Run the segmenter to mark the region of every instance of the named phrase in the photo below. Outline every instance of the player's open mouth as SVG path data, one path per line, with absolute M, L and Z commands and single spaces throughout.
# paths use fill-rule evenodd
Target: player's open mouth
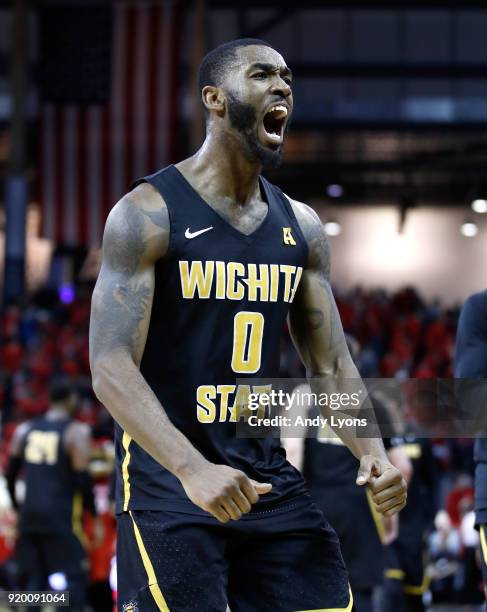
M 288 108 L 282 104 L 276 104 L 271 106 L 264 116 L 263 123 L 263 130 L 266 143 L 270 146 L 278 146 L 282 143 L 285 124 L 288 114 Z

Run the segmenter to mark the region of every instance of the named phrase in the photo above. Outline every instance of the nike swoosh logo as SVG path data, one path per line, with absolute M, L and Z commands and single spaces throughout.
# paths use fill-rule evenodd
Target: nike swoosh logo
M 191 232 L 189 227 L 186 229 L 185 234 L 185 238 L 190 239 L 192 239 L 200 235 L 213 229 L 213 226 L 211 226 L 206 228 L 199 230 L 195 232 Z

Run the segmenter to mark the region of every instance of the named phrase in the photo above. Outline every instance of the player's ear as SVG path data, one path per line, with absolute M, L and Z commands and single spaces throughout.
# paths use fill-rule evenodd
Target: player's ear
M 203 88 L 201 93 L 202 97 L 202 101 L 205 107 L 208 111 L 212 111 L 217 113 L 218 115 L 222 115 L 224 113 L 225 103 L 225 98 L 223 92 L 220 88 L 213 86 L 208 85 Z

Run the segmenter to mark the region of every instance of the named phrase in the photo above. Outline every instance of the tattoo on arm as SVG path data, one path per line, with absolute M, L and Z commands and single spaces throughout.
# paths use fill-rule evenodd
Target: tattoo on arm
M 149 211 L 138 207 L 130 197 L 126 197 L 117 205 L 117 209 L 108 220 L 104 238 L 104 260 L 93 296 L 90 329 L 90 350 L 92 363 L 118 348 L 127 348 L 138 363 L 141 359 L 150 317 L 153 294 L 153 264 L 149 264 L 145 261 L 149 241 L 154 234 L 154 224 L 167 230 L 167 211 Z
M 168 215 L 167 208 L 159 211 L 150 211 L 141 209 L 141 213 L 147 217 L 154 225 L 166 230 L 168 229 Z
M 92 345 L 96 353 L 95 357 L 99 358 L 117 348 L 126 347 L 130 349 L 132 353 L 138 354 L 141 340 L 143 323 L 148 315 L 152 299 L 152 291 L 148 283 L 143 282 L 138 286 L 132 288 L 130 280 L 126 285 L 118 283 L 113 287 L 109 277 L 101 281 L 99 300 L 96 306 L 96 316 L 92 316 Z
M 327 237 L 320 219 L 314 211 L 303 205 L 295 208 L 300 226 L 308 245 L 308 258 L 307 267 L 299 288 L 297 298 L 293 304 L 291 314 L 291 323 L 294 328 L 294 335 L 298 343 L 307 346 L 306 350 L 301 350 L 302 354 L 309 355 L 310 359 L 319 355 L 324 359 L 326 355 L 333 355 L 344 343 L 344 336 L 340 318 L 330 285 L 330 251 Z
M 324 313 L 320 310 L 315 308 L 311 308 L 306 311 L 309 326 L 312 330 L 316 330 L 322 327 L 325 321 Z
M 330 252 L 328 240 L 321 221 L 318 216 L 313 210 L 308 208 L 300 217 L 300 225 L 308 244 L 308 267 L 321 273 L 324 281 L 328 282 L 330 278 Z
M 107 223 L 104 236 L 103 254 L 109 266 L 121 274 L 130 277 L 134 275 L 145 249 L 144 242 L 144 221 L 134 202 L 128 196 L 118 204 L 119 208 L 116 212 L 116 217 L 111 216 Z
M 309 301 L 312 302 L 311 307 L 306 307 L 305 312 L 308 329 L 312 332 L 320 330 L 328 340 L 327 345 L 328 349 L 334 349 L 342 343 L 343 339 L 343 332 L 340 317 L 329 284 L 325 285 L 318 281 L 321 287 L 324 289 L 325 293 L 319 296 L 312 296 Z

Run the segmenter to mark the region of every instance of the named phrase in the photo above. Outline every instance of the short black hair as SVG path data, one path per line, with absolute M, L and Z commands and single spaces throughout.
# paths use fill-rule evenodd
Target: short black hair
M 222 78 L 229 64 L 236 59 L 236 49 L 243 47 L 255 45 L 273 48 L 271 44 L 261 39 L 247 38 L 243 38 L 227 42 L 220 45 L 208 53 L 203 59 L 199 68 L 198 82 L 199 92 L 206 86 L 219 86 Z
M 52 403 L 57 403 L 62 402 L 66 400 L 74 393 L 76 393 L 76 389 L 72 382 L 68 378 L 64 377 L 55 377 L 51 382 L 49 386 L 49 398 Z

